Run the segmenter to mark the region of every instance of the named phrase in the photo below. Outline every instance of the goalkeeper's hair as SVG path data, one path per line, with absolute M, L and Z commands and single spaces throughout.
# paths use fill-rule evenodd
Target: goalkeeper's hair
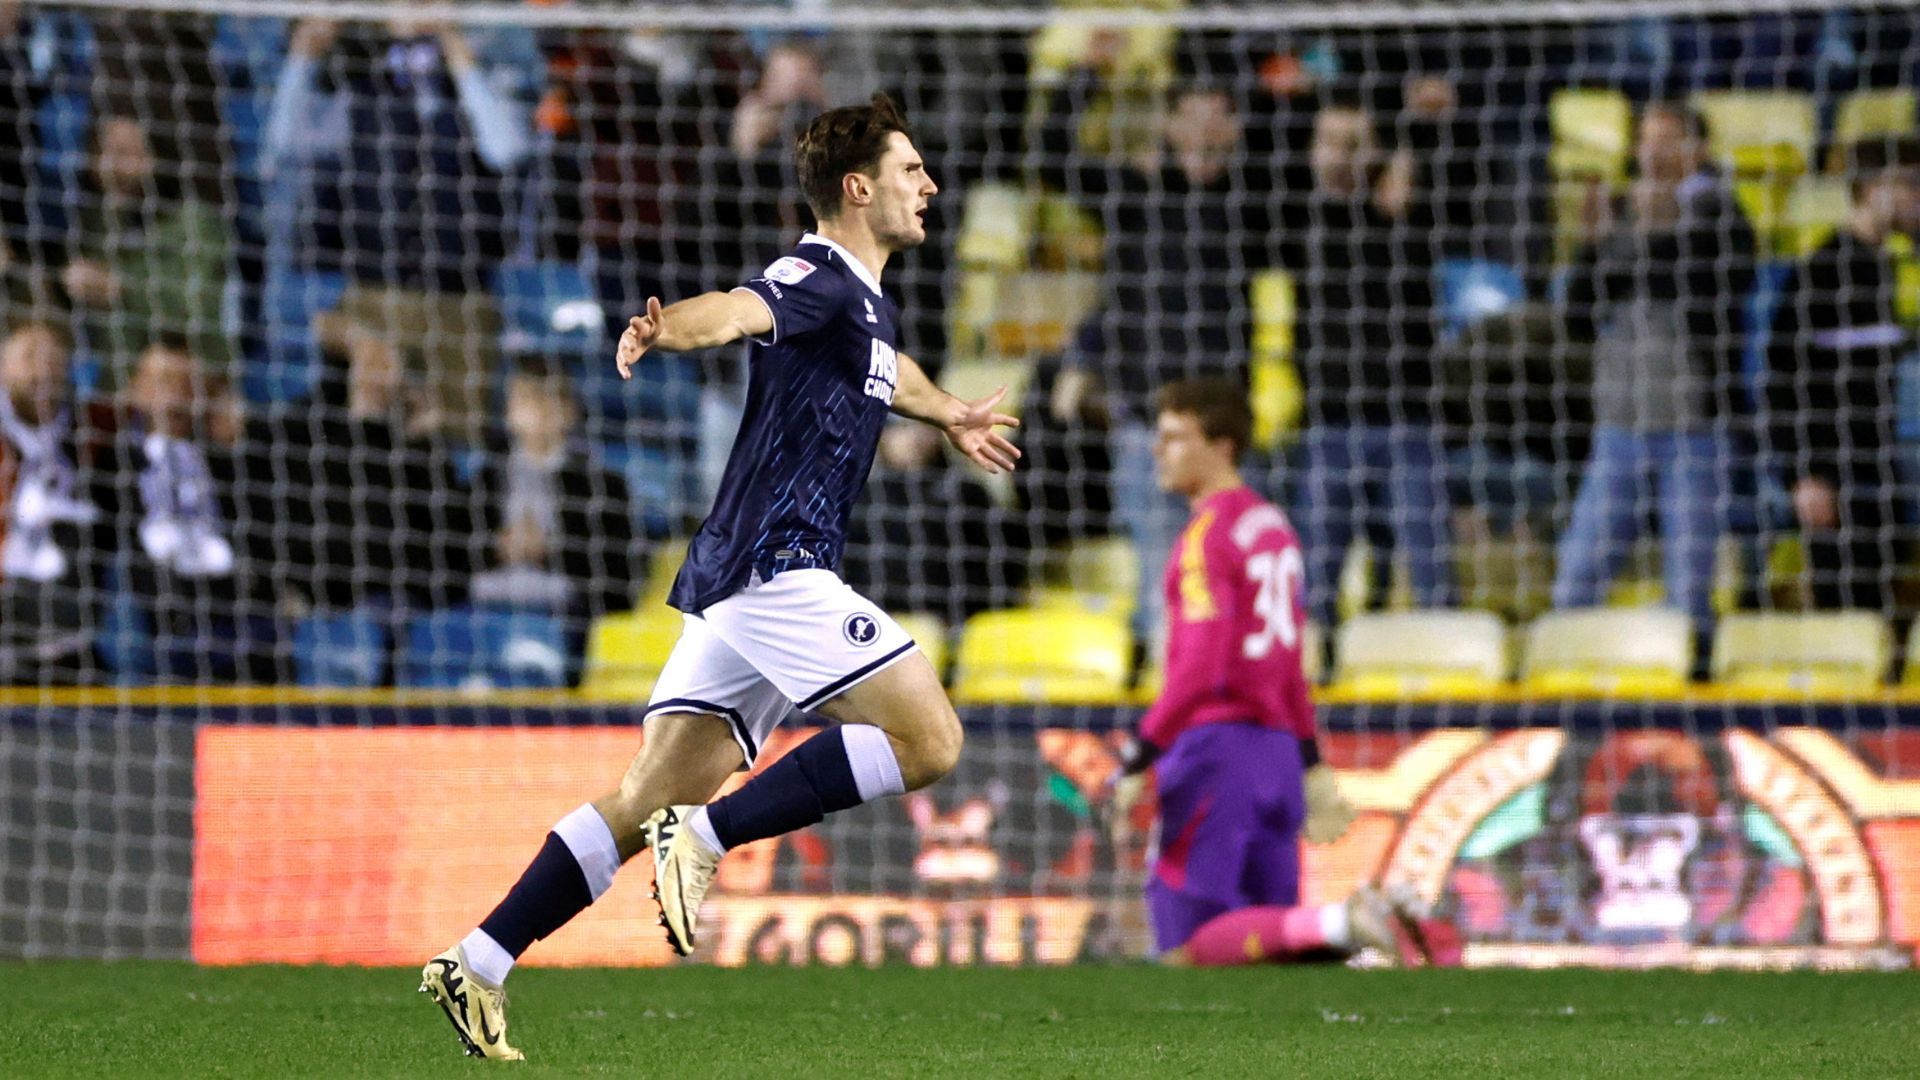
M 1232 444 L 1234 457 L 1237 461 L 1251 443 L 1254 422 L 1245 387 L 1229 379 L 1217 377 L 1202 377 L 1169 383 L 1160 389 L 1155 399 L 1156 413 L 1177 413 L 1195 417 L 1204 436 L 1210 440 L 1226 439 Z
M 806 200 L 818 220 L 825 221 L 838 216 L 843 204 L 842 181 L 849 172 L 872 175 L 888 146 L 888 136 L 896 131 L 911 138 L 904 116 L 892 98 L 883 93 L 875 93 L 868 104 L 834 108 L 813 119 L 799 137 L 796 148 L 798 182 Z

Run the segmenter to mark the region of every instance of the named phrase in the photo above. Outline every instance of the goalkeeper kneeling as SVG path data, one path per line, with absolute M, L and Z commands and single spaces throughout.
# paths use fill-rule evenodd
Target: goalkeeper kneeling
M 1165 583 L 1168 630 L 1164 690 L 1143 719 L 1114 784 L 1112 821 L 1123 833 L 1152 768 L 1159 797 L 1159 842 L 1146 895 L 1158 952 L 1169 963 L 1216 965 L 1343 959 L 1371 949 L 1393 963 L 1457 962 L 1458 946 L 1437 950 L 1414 899 L 1363 887 L 1344 902 L 1312 907 L 1299 906 L 1299 838 L 1328 843 L 1343 834 L 1354 816 L 1329 767 L 1318 760 L 1314 713 L 1302 664 L 1304 563 L 1298 538 L 1283 513 L 1244 484 L 1236 468 L 1252 427 L 1244 389 L 1224 380 L 1191 380 L 1166 386 L 1158 400 L 1154 449 L 1159 485 L 1190 500 L 1194 512 L 1168 560 Z

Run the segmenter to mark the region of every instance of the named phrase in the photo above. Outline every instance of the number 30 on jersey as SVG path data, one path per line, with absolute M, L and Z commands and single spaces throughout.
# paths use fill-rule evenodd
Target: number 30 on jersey
M 1300 639 L 1297 598 L 1304 583 L 1304 561 L 1299 547 L 1289 547 L 1277 552 L 1260 552 L 1248 558 L 1247 571 L 1249 579 L 1256 589 L 1252 610 L 1262 625 L 1243 640 L 1243 656 L 1250 660 L 1264 659 L 1277 642 L 1287 650 L 1297 649 Z

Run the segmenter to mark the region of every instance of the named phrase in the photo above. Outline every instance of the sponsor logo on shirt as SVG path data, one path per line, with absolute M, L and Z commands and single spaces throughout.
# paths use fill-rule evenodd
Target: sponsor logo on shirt
M 898 376 L 897 352 L 884 342 L 876 338 L 871 340 L 870 363 L 864 390 L 867 396 L 878 399 L 890 407 L 893 402 Z

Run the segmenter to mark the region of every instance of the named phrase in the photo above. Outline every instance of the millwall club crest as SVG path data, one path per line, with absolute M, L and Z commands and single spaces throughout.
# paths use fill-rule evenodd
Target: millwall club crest
M 879 638 L 879 625 L 873 616 L 863 613 L 856 613 L 847 617 L 843 624 L 843 635 L 848 643 L 857 647 L 864 647 L 872 644 Z

